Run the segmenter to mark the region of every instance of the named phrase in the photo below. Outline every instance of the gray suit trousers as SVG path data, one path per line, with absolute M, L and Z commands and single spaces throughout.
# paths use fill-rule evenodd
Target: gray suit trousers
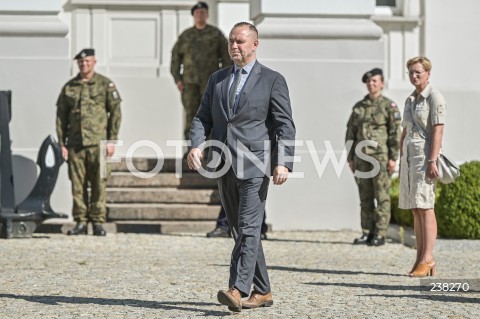
M 231 226 L 232 232 L 235 242 L 231 257 L 229 287 L 236 287 L 241 293 L 243 297 L 248 296 L 253 282 L 255 291 L 265 294 L 271 291 L 264 254 L 260 238 L 261 232 L 261 227 L 265 212 L 265 205 L 270 179 L 266 176 L 247 179 L 243 180 L 236 177 L 231 168 L 225 175 L 218 179 L 218 185 L 222 202 L 226 211 L 228 221 Z

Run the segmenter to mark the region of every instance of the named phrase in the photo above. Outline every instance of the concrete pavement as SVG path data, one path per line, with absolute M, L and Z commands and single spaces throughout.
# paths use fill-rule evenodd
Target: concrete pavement
M 382 247 L 352 246 L 351 241 L 360 234 L 351 231 L 337 232 L 320 231 L 316 232 L 272 232 L 264 243 L 274 299 L 274 307 L 248 310 L 233 314 L 216 301 L 217 290 L 227 288 L 229 260 L 233 239 L 206 239 L 203 234 L 154 235 L 142 234 L 109 234 L 104 238 L 89 236 L 70 237 L 60 234 L 34 234 L 34 238 L 0 240 L 0 318 L 215 318 L 229 316 L 236 318 L 480 318 L 480 294 L 479 290 L 480 241 L 450 240 L 438 240 L 435 251 L 439 274 L 431 281 L 441 283 L 458 282 L 470 284 L 470 292 L 430 292 L 428 283 L 421 287 L 419 279 L 408 278 L 405 274 L 411 268 L 416 251 L 401 244 L 389 243 Z

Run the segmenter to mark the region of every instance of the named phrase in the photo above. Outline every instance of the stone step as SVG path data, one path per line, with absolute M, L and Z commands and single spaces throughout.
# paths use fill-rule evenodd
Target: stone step
M 199 174 L 188 170 L 185 159 L 165 159 L 162 168 L 156 170 L 157 159 L 149 158 L 134 158 L 131 163 L 139 172 L 133 172 L 127 167 L 125 159 L 118 163 L 112 163 L 112 173 L 107 184 L 107 196 L 108 220 L 117 223 L 116 227 L 145 228 L 144 223 L 150 223 L 148 227 L 156 230 L 160 227 L 171 229 L 186 229 L 186 225 L 192 222 L 192 227 L 197 227 L 194 222 L 201 221 L 207 221 L 211 223 L 208 228 L 213 229 L 217 217 L 220 210 L 220 200 L 216 181 L 206 178 Z M 146 172 L 152 177 L 144 178 L 137 176 L 141 172 Z M 127 226 L 120 223 L 123 221 L 129 221 Z M 176 165 L 181 164 L 181 169 L 176 170 Z M 156 221 L 162 221 L 161 227 L 157 225 Z M 182 177 L 177 177 L 180 172 Z M 201 232 L 210 230 L 202 229 Z M 131 222 L 136 220 L 136 224 Z M 165 224 L 166 220 L 170 224 Z
M 181 165 L 181 171 L 187 172 L 191 170 L 188 168 L 186 159 L 165 158 L 162 166 L 157 168 L 157 165 L 160 165 L 158 158 L 131 158 L 131 163 L 138 171 L 145 172 L 151 172 L 155 171 L 162 172 L 172 172 L 172 173 L 176 171 L 176 165 Z M 116 163 L 110 163 L 110 165 L 112 172 L 119 171 L 124 172 L 128 172 L 132 171 L 129 167 L 125 158 L 122 158 L 120 162 Z M 178 161 L 181 164 L 177 164 Z
M 124 221 L 108 222 L 104 224 L 104 229 L 109 233 L 137 233 L 160 234 L 183 233 L 203 233 L 205 234 L 215 228 L 215 221 L 128 221 Z M 48 221 L 38 226 L 35 233 L 66 233 L 75 226 L 75 222 L 55 223 L 48 223 Z M 89 226 L 89 234 L 93 233 L 90 224 Z
M 212 189 L 192 189 L 162 188 L 132 188 L 107 188 L 107 203 L 168 203 L 172 204 L 176 203 L 193 204 L 220 204 L 220 198 L 218 190 Z
M 144 221 L 119 221 L 115 223 L 117 233 L 159 233 L 163 234 L 180 233 L 206 233 L 214 229 L 216 225 L 216 221 L 150 221 L 152 222 Z
M 163 187 L 192 188 L 217 188 L 217 184 L 216 180 L 207 178 L 197 173 L 188 173 L 186 172 L 182 174 L 182 178 L 178 178 L 175 173 L 161 173 L 149 178 L 140 178 L 135 176 L 129 172 L 113 172 L 108 180 L 107 187 Z
M 140 204 L 136 203 L 118 204 L 112 204 L 107 204 L 108 212 L 108 220 L 112 221 L 125 220 L 174 220 L 178 221 L 183 220 L 216 220 L 220 210 L 220 205 L 192 204 L 171 204 L 149 203 Z

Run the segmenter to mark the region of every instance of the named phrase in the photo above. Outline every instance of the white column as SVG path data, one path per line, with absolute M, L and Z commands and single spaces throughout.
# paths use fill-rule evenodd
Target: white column
M 348 165 L 336 165 L 342 153 L 347 122 L 353 105 L 367 93 L 361 78 L 366 71 L 374 67 L 383 67 L 384 46 L 382 40 L 382 30 L 369 19 L 375 8 L 375 1 L 365 0 L 310 1 L 306 0 L 297 0 L 294 5 L 289 0 L 251 0 L 251 18 L 256 24 L 259 31 L 260 43 L 257 55 L 260 62 L 284 75 L 289 86 L 298 142 L 302 143 L 295 151 L 301 162 L 294 164 L 294 171 L 304 173 L 304 178 L 291 178 L 282 186 L 271 186 L 267 206 L 267 217 L 276 229 L 360 229 L 360 214 L 358 190 Z M 337 169 L 330 163 L 322 168 L 321 162 L 333 155 Z

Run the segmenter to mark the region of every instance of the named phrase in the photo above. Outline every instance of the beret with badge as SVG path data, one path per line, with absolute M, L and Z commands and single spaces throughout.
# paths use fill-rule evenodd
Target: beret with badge
M 195 10 L 200 9 L 206 9 L 208 12 L 208 4 L 202 1 L 199 1 L 198 3 L 194 5 L 191 9 L 191 14 L 193 15 Z
M 92 48 L 88 48 L 81 50 L 74 58 L 74 60 L 76 60 L 87 57 L 88 56 L 94 56 L 95 54 L 95 50 Z
M 382 69 L 378 68 L 373 68 L 373 69 L 365 73 L 362 78 L 362 82 L 365 83 L 371 77 L 377 75 L 379 75 L 383 77 L 383 73 Z

